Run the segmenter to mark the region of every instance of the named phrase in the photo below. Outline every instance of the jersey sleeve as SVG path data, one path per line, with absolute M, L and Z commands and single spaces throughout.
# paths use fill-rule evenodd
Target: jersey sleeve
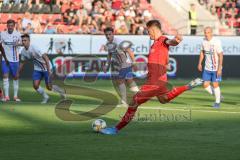
M 163 36 L 162 39 L 163 45 L 168 48 L 169 46 L 169 44 L 167 44 L 167 40 L 169 40 L 169 38 L 165 36 Z
M 114 41 L 118 46 L 123 40 L 119 38 L 115 38 Z
M 33 45 L 34 51 L 35 53 L 41 57 L 45 54 L 38 48 L 39 47 L 34 46 Z
M 223 52 L 223 47 L 222 49 L 221 41 L 219 39 L 217 42 L 216 48 L 217 54 L 219 54 Z

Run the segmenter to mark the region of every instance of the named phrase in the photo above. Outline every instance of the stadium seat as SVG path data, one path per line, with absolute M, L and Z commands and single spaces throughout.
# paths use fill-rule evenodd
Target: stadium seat
M 11 7 L 11 5 L 9 4 L 5 4 L 1 6 L 1 12 L 4 13 L 8 13 Z
M 11 18 L 11 14 L 3 13 L 4 14 L 0 14 L 1 22 L 2 23 L 6 23 L 9 18 Z
M 52 13 L 55 14 L 60 14 L 61 12 L 61 10 L 59 6 L 57 5 L 53 5 L 52 8 Z
M 43 4 L 40 10 L 40 13 L 50 14 L 51 12 L 50 6 L 45 4 Z
M 31 5 L 33 6 L 29 9 L 30 13 L 35 13 L 36 14 L 40 13 L 41 8 L 40 7 L 39 5 L 33 4 L 35 5 Z
M 58 20 L 56 19 L 61 19 L 61 14 L 53 14 L 52 17 L 53 21 Z
M 27 4 L 22 4 L 21 9 L 20 7 L 20 12 L 23 13 L 27 12 L 29 9 L 29 5 Z
M 21 4 L 13 4 L 11 8 L 10 7 L 10 12 L 13 13 L 20 13 L 21 11 Z
M 6 29 L 6 25 L 4 24 L 0 24 L 0 31 L 4 31 Z
M 11 19 L 15 20 L 16 22 L 18 18 L 21 17 L 22 14 L 12 14 L 11 17 Z

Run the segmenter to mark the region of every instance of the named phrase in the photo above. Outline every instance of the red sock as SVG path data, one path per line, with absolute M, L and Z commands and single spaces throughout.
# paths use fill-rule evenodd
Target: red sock
M 187 90 L 189 90 L 189 88 L 186 84 L 186 86 L 182 86 L 173 88 L 171 91 L 166 94 L 169 102 L 170 101 L 173 99 Z
M 116 126 L 117 129 L 120 130 L 124 127 L 132 120 L 134 116 L 136 111 L 137 111 L 137 108 L 129 107 L 127 111 L 121 120 Z

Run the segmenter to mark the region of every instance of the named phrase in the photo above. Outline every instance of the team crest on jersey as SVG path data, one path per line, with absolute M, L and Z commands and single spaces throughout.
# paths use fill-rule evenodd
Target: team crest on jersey
M 108 50 L 115 50 L 117 46 L 117 44 L 113 43 L 107 43 L 106 45 L 108 48 Z

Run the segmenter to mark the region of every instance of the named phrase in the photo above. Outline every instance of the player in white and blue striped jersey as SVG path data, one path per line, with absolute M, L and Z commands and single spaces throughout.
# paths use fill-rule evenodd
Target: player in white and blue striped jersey
M 30 36 L 27 34 L 25 34 L 21 36 L 22 38 L 23 50 L 22 48 L 21 55 L 21 61 L 19 69 L 17 74 L 19 77 L 20 72 L 21 72 L 26 61 L 32 61 L 34 65 L 34 70 L 32 75 L 33 83 L 33 87 L 37 92 L 43 96 L 42 104 L 48 103 L 49 97 L 47 94 L 44 90 L 40 85 L 42 79 L 46 80 L 45 81 L 46 88 L 49 90 L 59 93 L 62 98 L 65 98 L 65 92 L 63 89 L 56 85 L 52 85 L 50 75 L 51 75 L 50 62 L 48 57 L 47 54 L 43 53 L 35 46 L 30 44 Z
M 4 50 L 6 57 L 6 59 L 2 59 L 2 63 L 3 83 L 4 95 L 3 101 L 8 101 L 10 100 L 9 95 L 9 73 L 13 78 L 14 100 L 15 101 L 20 101 L 19 97 L 18 99 L 18 94 L 19 82 L 17 77 L 16 76 L 17 71 L 19 67 L 19 51 L 21 43 L 21 34 L 17 31 L 15 29 L 15 21 L 13 20 L 8 20 L 7 23 L 7 30 L 0 33 L 0 44 L 1 46 Z
M 215 108 L 219 108 L 220 106 L 220 102 L 223 97 L 221 95 L 219 84 L 221 82 L 222 76 L 223 56 L 223 51 L 220 40 L 216 39 L 218 38 L 213 37 L 212 28 L 207 26 L 204 30 L 205 37 L 202 43 L 202 46 L 199 60 L 198 69 L 200 71 L 202 71 L 202 63 L 205 56 L 205 66 L 203 72 L 203 78 L 204 84 L 203 84 L 206 91 L 210 93 L 211 95 L 215 95 L 215 102 L 213 106 Z M 212 82 L 212 87 L 211 85 Z

